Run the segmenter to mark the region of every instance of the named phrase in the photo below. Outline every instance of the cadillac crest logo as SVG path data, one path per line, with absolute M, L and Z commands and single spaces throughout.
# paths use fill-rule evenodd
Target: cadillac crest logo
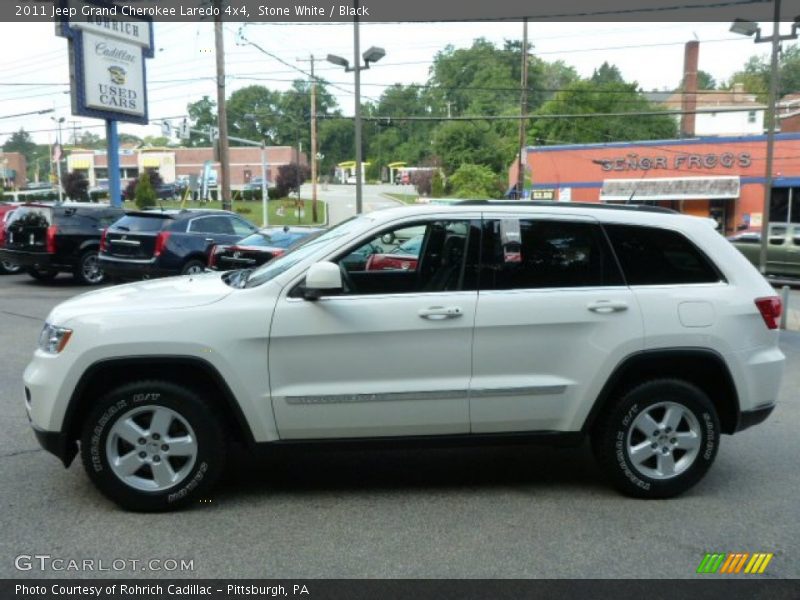
M 126 83 L 127 75 L 126 70 L 119 66 L 112 66 L 107 69 L 110 75 L 111 82 L 117 85 L 123 85 Z

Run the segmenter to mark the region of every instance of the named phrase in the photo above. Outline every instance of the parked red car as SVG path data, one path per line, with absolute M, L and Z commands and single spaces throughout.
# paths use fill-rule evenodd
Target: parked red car
M 424 238 L 424 235 L 419 235 L 406 241 L 387 253 L 372 254 L 368 259 L 365 268 L 366 271 L 384 270 L 416 270 L 419 255 Z
M 286 227 L 265 228 L 231 245 L 217 245 L 212 248 L 209 254 L 208 267 L 219 271 L 257 267 L 272 259 L 285 253 L 291 247 L 312 235 L 319 233 L 323 229 L 304 227 Z
M 6 223 L 18 205 L 17 203 L 0 203 L 0 248 L 4 247 L 5 243 L 5 235 Z M 22 268 L 18 265 L 7 260 L 0 261 L 0 274 L 15 274 L 20 272 Z

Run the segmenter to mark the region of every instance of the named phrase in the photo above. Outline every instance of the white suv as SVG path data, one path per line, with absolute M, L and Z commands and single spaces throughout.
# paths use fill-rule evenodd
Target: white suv
M 674 497 L 700 480 L 715 458 L 722 433 L 731 434 L 766 419 L 776 404 L 784 360 L 778 344 L 779 299 L 754 267 L 705 220 L 653 208 L 571 204 L 469 202 L 451 206 L 412 206 L 372 213 L 344 222 L 258 269 L 187 276 L 107 288 L 73 298 L 51 311 L 33 359 L 24 376 L 27 413 L 41 444 L 68 466 L 79 451 L 91 479 L 106 496 L 129 510 L 163 510 L 195 502 L 207 493 L 223 469 L 228 443 L 235 441 L 255 449 L 296 442 L 414 442 L 506 440 L 580 443 L 586 435 L 611 481 L 626 494 L 647 498 Z M 384 239 L 403 239 L 408 230 L 425 233 L 419 252 L 376 270 L 365 270 L 364 255 L 392 251 Z

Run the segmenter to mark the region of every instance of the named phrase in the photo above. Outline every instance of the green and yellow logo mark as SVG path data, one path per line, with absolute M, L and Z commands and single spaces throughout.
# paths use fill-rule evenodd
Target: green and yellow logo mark
M 763 574 L 775 554 L 771 553 L 706 553 L 697 569 L 696 573 L 707 574 L 736 574 L 740 573 L 749 574 Z

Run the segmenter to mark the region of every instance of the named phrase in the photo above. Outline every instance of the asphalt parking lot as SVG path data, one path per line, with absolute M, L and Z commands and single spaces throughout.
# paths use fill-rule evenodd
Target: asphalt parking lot
M 122 512 L 94 490 L 77 461 L 66 471 L 56 458 L 40 450 L 30 430 L 21 399 L 21 378 L 46 314 L 57 302 L 87 290 L 63 275 L 50 284 L 40 284 L 23 275 L 0 277 L 0 559 L 0 577 L 58 577 L 64 572 L 16 569 L 15 556 L 41 554 L 67 559 L 138 560 L 193 560 L 192 572 L 142 571 L 140 566 L 94 576 L 162 576 L 284 578 L 605 578 L 622 577 L 691 578 L 706 552 L 771 552 L 776 554 L 763 577 L 800 578 L 800 434 L 800 332 L 783 332 L 781 345 L 788 358 L 780 405 L 766 423 L 733 437 L 725 436 L 715 465 L 701 483 L 679 499 L 645 502 L 620 496 L 602 479 L 586 447 L 572 449 L 514 446 L 492 448 L 400 451 L 297 451 L 259 460 L 240 456 L 210 501 L 179 513 L 147 515 Z M 68 575 L 91 578 L 92 572 Z

